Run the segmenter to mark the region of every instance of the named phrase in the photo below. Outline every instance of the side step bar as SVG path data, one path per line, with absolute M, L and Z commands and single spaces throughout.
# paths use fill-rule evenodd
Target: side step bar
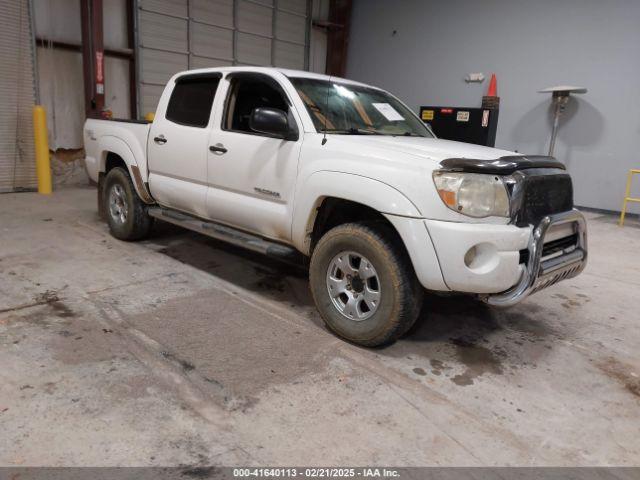
M 161 207 L 149 207 L 148 214 L 152 217 L 202 234 L 267 256 L 294 265 L 299 266 L 303 264 L 304 256 L 293 247 L 276 242 L 230 227 L 214 222 L 201 219 L 181 212 Z

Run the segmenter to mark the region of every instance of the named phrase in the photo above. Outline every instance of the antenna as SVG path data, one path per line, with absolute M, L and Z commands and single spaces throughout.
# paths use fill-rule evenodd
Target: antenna
M 332 76 L 330 76 L 328 81 L 327 88 L 324 117 L 324 123 L 323 138 L 321 144 L 325 145 L 327 141 L 327 125 L 329 109 L 329 97 L 331 85 L 331 82 Z

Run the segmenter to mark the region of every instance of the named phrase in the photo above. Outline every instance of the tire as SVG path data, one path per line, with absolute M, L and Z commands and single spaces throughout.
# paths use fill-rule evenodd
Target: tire
M 126 241 L 133 241 L 142 239 L 148 236 L 154 220 L 147 214 L 147 207 L 138 196 L 128 172 L 123 167 L 117 167 L 110 170 L 106 176 L 103 196 L 105 213 L 111 235 L 118 239 Z
M 366 223 L 348 223 L 336 227 L 327 232 L 319 241 L 313 252 L 310 267 L 310 286 L 315 303 L 327 327 L 337 335 L 353 343 L 368 347 L 382 346 L 393 342 L 410 329 L 417 319 L 423 300 L 423 290 L 416 277 L 413 267 L 396 234 L 392 229 L 382 224 Z

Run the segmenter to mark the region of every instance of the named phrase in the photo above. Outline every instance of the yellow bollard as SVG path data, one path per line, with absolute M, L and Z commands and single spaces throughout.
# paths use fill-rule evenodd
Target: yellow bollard
M 33 120 L 35 147 L 36 170 L 38 185 L 38 193 L 47 195 L 52 193 L 52 184 L 48 140 L 48 134 L 46 122 L 46 113 L 43 106 L 35 105 L 33 109 Z
M 145 120 L 149 122 L 153 122 L 155 118 L 155 113 L 151 112 L 147 113 L 144 118 L 146 119 Z

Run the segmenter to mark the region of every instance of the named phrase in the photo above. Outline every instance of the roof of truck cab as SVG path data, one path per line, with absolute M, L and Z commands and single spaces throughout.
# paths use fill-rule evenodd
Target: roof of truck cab
M 232 72 L 253 72 L 270 74 L 271 73 L 280 73 L 288 77 L 297 78 L 308 78 L 328 81 L 331 80 L 336 82 L 361 86 L 371 88 L 380 88 L 371 85 L 335 76 L 330 76 L 307 71 L 268 67 L 244 66 L 228 66 L 226 67 L 218 67 L 197 69 L 180 72 L 178 75 L 215 72 L 227 73 Z

